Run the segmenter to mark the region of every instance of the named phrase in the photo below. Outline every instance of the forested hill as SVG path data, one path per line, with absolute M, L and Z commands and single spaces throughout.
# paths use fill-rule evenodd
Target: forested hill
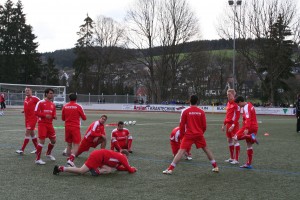
M 226 49 L 231 49 L 232 47 L 232 40 L 229 40 L 221 39 L 219 40 L 207 40 L 195 41 L 187 43 L 185 45 L 183 53 L 186 53 L 190 52 L 195 51 L 195 49 L 198 51 L 219 50 Z M 58 68 L 62 69 L 67 68 L 71 68 L 76 57 L 74 53 L 74 49 L 72 48 L 73 49 L 68 49 L 58 50 L 51 52 L 42 53 L 42 56 L 43 60 L 47 60 L 48 57 L 54 58 L 54 63 Z M 154 48 L 154 54 L 156 55 L 160 55 L 161 53 L 162 48 L 161 47 L 158 47 Z M 130 51 L 134 54 L 136 50 L 132 49 L 128 49 L 125 51 Z M 180 49 L 180 44 L 179 47 Z

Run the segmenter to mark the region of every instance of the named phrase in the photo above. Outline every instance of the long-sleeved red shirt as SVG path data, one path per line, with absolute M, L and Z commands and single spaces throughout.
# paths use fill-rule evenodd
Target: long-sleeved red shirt
M 243 127 L 247 129 L 258 129 L 258 125 L 256 116 L 256 112 L 254 107 L 249 101 L 243 108 Z
M 56 109 L 55 104 L 51 101 L 45 99 L 38 102 L 35 108 L 35 113 L 38 118 L 38 123 L 43 123 L 52 124 L 54 118 L 55 120 L 56 116 Z M 46 118 L 46 115 L 51 115 L 51 117 L 50 119 Z
M 231 124 L 238 125 L 240 116 L 240 108 L 237 104 L 237 103 L 234 102 L 234 100 L 227 102 L 226 112 L 226 116 L 224 120 L 224 125 L 229 124 Z
M 95 137 L 99 137 L 103 135 L 105 136 L 106 134 L 104 124 L 101 124 L 98 119 L 97 121 L 93 122 L 89 127 L 86 132 L 84 137 L 87 141 L 92 142 L 93 142 L 93 141 Z
M 62 120 L 65 121 L 65 126 L 80 127 L 80 118 L 84 120 L 86 120 L 87 119 L 85 114 L 81 105 L 78 104 L 74 101 L 70 101 L 70 102 L 64 105 L 62 109 Z
M 203 135 L 206 130 L 206 119 L 205 112 L 201 109 L 196 106 L 190 106 L 182 111 L 180 121 L 180 133 L 184 135 L 181 136 L 188 135 L 199 135 L 197 134 Z

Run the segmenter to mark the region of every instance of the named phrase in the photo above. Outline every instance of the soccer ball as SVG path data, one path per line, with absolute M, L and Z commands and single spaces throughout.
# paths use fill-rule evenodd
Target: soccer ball
M 132 125 L 135 125 L 136 123 L 136 121 L 132 121 Z
M 128 125 L 128 122 L 126 121 L 124 121 L 124 125 Z
M 128 124 L 131 125 L 132 125 L 132 121 L 128 121 Z

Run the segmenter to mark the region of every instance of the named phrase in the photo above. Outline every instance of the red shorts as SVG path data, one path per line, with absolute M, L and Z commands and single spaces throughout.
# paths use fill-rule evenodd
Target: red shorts
M 95 152 L 91 152 L 91 153 L 88 158 L 84 164 L 90 169 L 97 169 L 98 167 L 100 168 L 102 167 L 102 163 L 97 162 L 98 159 L 99 161 L 99 155 L 100 157 L 104 155 L 93 153 Z M 101 157 L 100 160 L 102 160 Z
M 122 141 L 118 141 L 119 146 L 123 149 L 128 149 L 128 144 L 127 140 L 120 140 Z
M 35 128 L 37 120 L 26 120 L 25 123 L 26 130 L 35 130 Z
M 180 143 L 178 142 L 170 141 L 171 148 L 172 150 L 173 156 L 175 156 L 180 148 Z
M 236 132 L 237 137 L 243 136 L 244 134 L 244 132 L 245 128 L 243 127 L 239 130 L 238 130 L 237 134 Z M 253 132 L 256 136 L 257 134 L 258 129 L 255 129 L 251 128 L 249 129 L 248 130 L 248 134 L 246 135 L 251 135 Z M 250 142 L 251 144 L 252 140 L 253 139 L 248 139 L 247 137 L 246 142 Z
M 82 152 L 89 151 L 89 150 L 91 147 L 95 148 L 101 143 L 103 139 L 101 138 L 100 137 L 96 143 L 88 141 L 88 140 L 84 138 L 84 140 L 83 138 L 80 144 L 78 152 Z
M 230 132 L 228 132 L 228 130 L 231 126 L 233 124 L 226 124 L 226 134 L 227 138 L 233 138 L 236 134 L 239 129 L 239 125 L 236 125 L 232 131 Z
M 206 141 L 203 135 L 184 135 L 184 136 L 181 142 L 180 149 L 187 149 L 185 150 L 191 149 L 192 144 L 195 144 L 197 149 L 206 147 Z
M 69 143 L 80 144 L 81 138 L 80 127 L 78 127 L 66 126 L 65 129 L 65 142 Z
M 56 136 L 55 131 L 53 125 L 54 124 L 48 124 L 44 123 L 42 124 L 38 124 L 38 138 L 41 139 L 49 138 L 50 139 L 56 139 Z

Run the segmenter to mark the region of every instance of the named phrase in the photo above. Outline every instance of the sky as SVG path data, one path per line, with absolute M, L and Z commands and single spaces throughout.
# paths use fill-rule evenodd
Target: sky
M 121 23 L 130 5 L 136 0 L 21 0 L 24 8 L 23 11 L 26 15 L 27 23 L 33 27 L 33 32 L 37 37 L 36 42 L 39 43 L 38 51 L 42 53 L 45 52 L 51 52 L 56 50 L 73 48 L 78 38 L 77 33 L 87 14 L 94 20 L 100 15 L 112 18 Z M 216 29 L 217 21 L 224 11 L 224 8 L 229 5 L 227 0 L 187 0 L 191 8 L 195 13 L 199 20 L 202 38 L 200 39 L 219 39 Z M 0 4 L 3 5 L 7 0 L 0 0 Z M 12 0 L 15 4 L 18 0 Z

